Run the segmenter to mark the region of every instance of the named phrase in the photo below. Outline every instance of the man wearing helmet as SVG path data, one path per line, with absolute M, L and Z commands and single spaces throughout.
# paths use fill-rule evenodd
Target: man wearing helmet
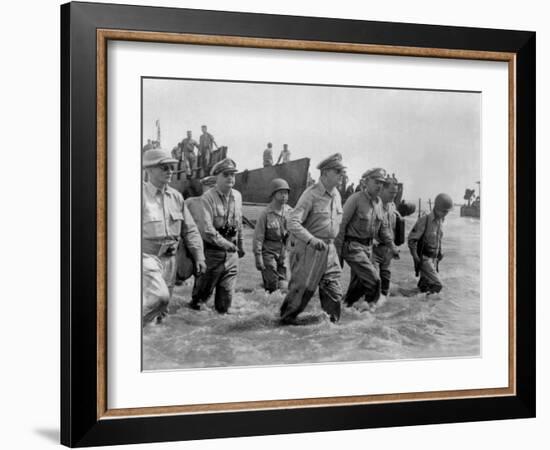
M 453 207 L 453 203 L 451 198 L 448 194 L 441 193 L 436 196 L 433 209 L 430 213 L 419 218 L 409 234 L 408 241 L 408 245 L 415 264 L 415 270 L 420 276 L 418 286 L 421 292 L 425 292 L 429 294 L 441 292 L 442 285 L 437 268 L 437 264 L 443 257 L 441 243 L 443 234 L 442 225 L 445 217 Z
M 288 235 L 287 218 L 292 209 L 287 203 L 290 190 L 288 183 L 283 179 L 277 178 L 271 181 L 270 192 L 271 202 L 261 214 L 255 226 L 253 242 L 253 252 L 255 256 L 256 268 L 261 271 L 265 290 L 270 293 L 280 289 L 280 282 L 287 280 L 287 268 L 285 263 Z

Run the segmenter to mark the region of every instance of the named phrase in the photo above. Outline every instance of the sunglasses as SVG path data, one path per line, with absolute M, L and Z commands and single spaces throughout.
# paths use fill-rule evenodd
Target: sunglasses
M 174 172 L 175 170 L 175 166 L 170 164 L 164 164 L 156 166 L 162 170 L 162 171 L 167 172 Z

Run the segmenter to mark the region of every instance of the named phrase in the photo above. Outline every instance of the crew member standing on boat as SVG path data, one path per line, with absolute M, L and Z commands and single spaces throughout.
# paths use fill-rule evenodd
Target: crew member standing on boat
M 448 194 L 441 193 L 436 196 L 433 209 L 430 213 L 419 218 L 408 236 L 408 245 L 414 261 L 416 274 L 421 276 L 418 282 L 418 287 L 421 292 L 425 292 L 429 294 L 440 292 L 443 286 L 438 273 L 438 266 L 443 256 L 441 244 L 442 242 L 443 232 L 442 228 L 444 219 L 454 205 L 451 198 Z
M 161 149 L 151 149 L 143 154 L 143 166 L 148 176 L 148 181 L 143 183 L 142 209 L 143 213 L 142 220 L 143 309 L 143 325 L 153 320 L 160 322 L 165 315 L 176 279 L 177 266 L 176 261 L 176 253 L 181 239 L 191 255 L 195 265 L 195 275 L 201 275 L 206 268 L 202 242 L 199 232 L 191 215 L 185 205 L 182 195 L 167 184 L 171 181 L 174 170 L 174 166 L 178 161 L 174 159 L 165 151 Z
M 282 323 L 291 323 L 305 308 L 318 287 L 321 306 L 332 322 L 337 322 L 340 317 L 342 291 L 340 283 L 341 270 L 334 242 L 338 232 L 342 216 L 342 210 L 340 194 L 336 188 L 341 181 L 345 170 L 341 154 L 337 153 L 323 160 L 317 167 L 321 172 L 320 181 L 306 189 L 299 199 L 295 208 L 289 215 L 288 226 L 293 244 L 290 257 L 291 275 L 288 293 L 280 309 Z
M 214 147 L 219 148 L 215 141 L 214 136 L 207 131 L 207 126 L 202 124 L 201 129 L 202 133 L 199 139 L 199 150 L 200 164 L 203 171 L 205 175 L 207 174 L 210 166 L 212 152 Z
M 240 192 L 233 189 L 237 169 L 233 160 L 227 158 L 216 163 L 212 169 L 212 175 L 216 177 L 216 185 L 201 196 L 201 201 L 203 209 L 199 224 L 200 230 L 204 241 L 207 271 L 198 279 L 193 290 L 191 306 L 194 309 L 200 309 L 202 303 L 206 302 L 215 290 L 215 296 L 214 307 L 220 313 L 227 313 L 231 305 L 238 269 L 238 259 L 244 256 L 242 233 L 242 200 Z
M 270 142 L 268 143 L 267 144 L 267 148 L 264 150 L 263 155 L 263 167 L 268 167 L 273 166 L 273 156 L 272 143 Z
M 186 138 L 183 139 L 179 145 L 181 149 L 181 158 L 185 160 L 186 164 L 186 171 L 187 175 L 192 176 L 194 175 L 194 172 L 197 168 L 197 156 L 195 155 L 194 148 L 198 148 L 196 149 L 199 150 L 199 146 L 197 142 L 192 138 L 192 131 L 188 130 L 186 133 Z
M 277 164 L 290 162 L 291 153 L 289 149 L 288 148 L 288 144 L 283 144 L 283 149 L 280 154 L 277 161 Z
M 384 218 L 388 225 L 392 240 L 395 245 L 395 237 L 397 221 L 401 219 L 401 216 L 395 207 L 394 200 L 398 192 L 398 183 L 396 178 L 388 175 L 383 184 L 380 194 L 380 198 L 382 202 L 382 207 Z M 391 264 L 394 258 L 393 250 L 391 246 L 377 240 L 373 248 L 373 255 L 372 259 L 379 267 L 379 273 L 381 281 L 381 295 L 387 297 L 389 294 L 389 290 L 391 278 Z
M 287 218 L 292 209 L 287 203 L 290 190 L 288 183 L 283 179 L 278 178 L 271 181 L 270 194 L 271 202 L 262 212 L 257 221 L 254 232 L 253 245 L 253 252 L 255 256 L 256 268 L 261 271 L 265 290 L 270 293 L 280 289 L 280 282 L 287 280 L 287 268 L 285 263 L 288 237 Z
M 389 247 L 392 257 L 398 257 L 399 251 L 395 246 L 382 210 L 382 203 L 378 195 L 386 176 L 386 170 L 379 168 L 374 168 L 364 173 L 365 185 L 365 191 L 354 193 L 346 202 L 343 209 L 343 216 L 339 234 L 336 240 L 336 247 L 340 256 L 347 262 L 351 269 L 350 285 L 343 301 L 347 306 L 351 306 L 364 295 L 370 306 L 381 305 L 386 299 L 380 297 L 380 277 L 376 268 L 371 261 L 373 239 L 377 238 L 381 242 Z

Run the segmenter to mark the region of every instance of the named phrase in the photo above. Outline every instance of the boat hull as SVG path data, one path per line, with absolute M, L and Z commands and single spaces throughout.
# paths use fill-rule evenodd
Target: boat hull
M 262 204 L 269 203 L 270 199 L 270 182 L 276 178 L 281 178 L 287 181 L 290 187 L 289 199 L 288 202 L 290 206 L 295 206 L 300 196 L 307 187 L 307 183 L 310 160 L 309 158 L 303 158 L 285 163 L 262 168 L 244 171 L 236 174 L 235 189 L 241 192 L 243 202 Z

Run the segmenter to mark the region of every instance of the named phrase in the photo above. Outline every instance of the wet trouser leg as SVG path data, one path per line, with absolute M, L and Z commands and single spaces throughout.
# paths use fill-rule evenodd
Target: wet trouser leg
M 381 294 L 388 296 L 389 292 L 391 276 L 391 265 L 393 257 L 391 250 L 388 246 L 382 244 L 373 248 L 373 257 L 371 258 L 379 267 L 379 272 L 381 283 Z
M 319 285 L 321 305 L 324 311 L 328 313 L 334 321 L 338 320 L 340 313 L 340 301 L 342 294 L 340 283 L 340 276 L 341 270 L 335 248 L 333 244 L 328 244 L 326 249 L 320 252 L 301 242 L 297 242 L 291 254 L 291 276 L 287 295 L 281 307 L 281 320 L 286 321 L 294 318 L 303 311 Z
M 422 261 L 420 267 L 420 278 L 418 284 L 418 286 L 421 292 L 436 293 L 440 292 L 443 286 L 440 279 L 439 275 L 435 268 L 435 259 L 424 256 L 422 256 Z
M 341 273 L 341 267 L 336 250 L 333 244 L 331 244 L 328 253 L 327 268 L 323 276 L 319 285 L 319 295 L 322 309 L 329 315 L 331 321 L 336 322 L 340 319 L 341 307 L 342 289 L 340 281 Z
M 220 276 L 216 285 L 215 302 L 215 309 L 220 313 L 226 313 L 229 309 L 231 305 L 238 271 L 238 256 L 236 252 L 228 253 L 227 252 L 224 264 L 224 269 Z
M 279 287 L 279 278 L 277 260 L 277 255 L 271 252 L 263 252 L 262 255 L 263 263 L 265 268 L 262 272 L 262 276 L 264 285 L 264 289 L 270 293 L 276 291 Z
M 159 257 L 143 253 L 142 255 L 143 275 L 143 290 L 142 309 L 143 323 L 144 325 L 152 320 L 156 317 L 166 312 L 175 282 L 176 267 L 175 256 L 166 257 Z
M 358 300 L 364 295 L 366 301 L 370 303 L 375 302 L 380 298 L 380 277 L 370 258 L 371 247 L 353 241 L 344 242 L 343 253 L 343 257 L 350 267 L 352 274 L 349 287 L 344 299 L 346 305 L 350 306 Z
M 196 304 L 207 301 L 216 288 L 215 303 L 215 307 L 218 312 L 226 312 L 231 304 L 237 272 L 238 257 L 236 252 L 229 253 L 224 250 L 212 249 L 205 249 L 205 260 L 207 267 L 206 272 L 198 278 L 193 289 L 192 302 Z

